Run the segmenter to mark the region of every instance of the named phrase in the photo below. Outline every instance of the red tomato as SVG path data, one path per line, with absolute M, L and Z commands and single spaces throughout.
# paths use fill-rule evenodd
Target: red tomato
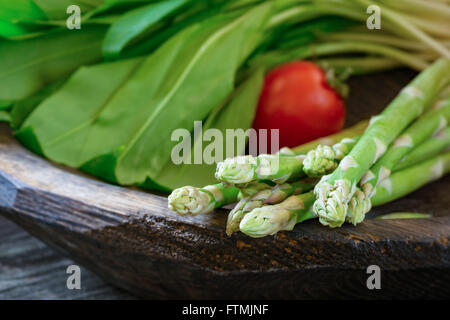
M 312 62 L 304 61 L 295 61 L 283 65 L 272 70 L 266 77 L 253 125 L 253 129 L 280 129 L 280 147 L 294 147 L 315 139 L 335 133 L 342 129 L 345 119 L 345 108 L 343 100 L 327 83 L 325 72 Z M 268 149 L 270 153 L 270 135 L 269 133 Z

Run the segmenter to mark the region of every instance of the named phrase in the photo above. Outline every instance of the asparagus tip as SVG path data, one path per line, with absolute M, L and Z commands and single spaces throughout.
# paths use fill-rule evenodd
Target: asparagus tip
M 169 195 L 168 200 L 168 206 L 171 210 L 176 212 L 181 215 L 194 215 L 205 214 L 210 212 L 214 209 L 211 203 L 211 199 L 208 193 L 202 191 L 195 187 L 189 186 L 185 186 L 175 190 Z
M 317 148 L 312 150 L 308 152 L 303 162 L 303 169 L 306 174 L 310 177 L 320 177 L 324 175 L 328 174 L 335 170 L 337 166 L 337 159 L 336 154 L 332 147 L 323 145 L 319 145 Z
M 295 224 L 295 218 L 293 218 L 289 210 L 273 205 L 275 206 L 267 206 L 255 209 L 246 215 L 245 215 L 240 224 L 240 231 L 247 235 L 254 238 L 260 238 L 269 235 L 273 235 L 282 230 L 292 230 Z
M 334 184 L 334 186 L 326 182 L 319 182 L 316 186 L 314 191 L 317 199 L 313 205 L 313 209 L 315 213 L 319 218 L 320 223 L 331 228 L 340 227 L 345 221 L 347 213 L 349 198 L 351 191 L 350 181 L 346 180 L 337 180 Z
M 215 175 L 216 179 L 217 179 L 228 184 L 244 184 L 252 181 L 254 176 L 254 171 L 253 166 L 256 162 L 255 158 L 251 156 L 240 156 L 232 158 L 228 158 L 223 161 L 218 163 Z

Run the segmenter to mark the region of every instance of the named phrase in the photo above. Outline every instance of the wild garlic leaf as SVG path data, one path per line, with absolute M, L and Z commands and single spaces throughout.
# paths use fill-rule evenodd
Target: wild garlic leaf
M 13 41 L 5 40 L 0 42 L 0 100 L 17 101 L 25 98 L 51 83 L 70 74 L 80 66 L 98 61 L 101 57 L 101 44 L 106 28 L 92 25 L 76 31 L 64 30 L 55 30 L 47 33 L 46 35 L 22 41 Z
M 41 19 L 45 18 L 45 15 L 41 9 L 31 0 L 13 0 L 15 1 L 7 0 L 0 0 L 0 19 L 9 21 L 13 22 L 17 19 Z
M 250 51 L 248 40 L 253 38 L 255 33 L 261 33 L 270 11 L 270 5 L 262 5 L 245 13 L 220 15 L 187 28 L 170 39 L 132 71 L 126 68 L 121 77 L 116 65 L 127 61 L 99 65 L 79 70 L 60 90 L 42 103 L 27 119 L 17 134 L 19 139 L 38 152 L 42 152 L 52 160 L 85 170 L 121 184 L 139 184 L 145 182 L 148 176 L 157 177 L 169 160 L 172 147 L 175 143 L 169 140 L 174 129 L 183 128 L 192 131 L 194 120 L 202 120 L 233 91 L 236 71 L 245 59 L 245 53 Z
M 59 89 L 64 82 L 64 80 L 60 80 L 40 90 L 34 94 L 28 97 L 13 104 L 10 112 L 11 120 L 10 126 L 14 129 L 18 129 L 22 124 L 25 120 L 33 111 L 39 104 L 52 94 Z
M 117 58 L 124 47 L 137 37 L 141 35 L 162 20 L 181 8 L 183 6 L 190 2 L 192 0 L 168 0 L 165 1 L 153 3 L 130 11 L 124 14 L 116 21 L 112 24 L 105 37 L 102 49 L 105 57 L 110 58 Z
M 54 161 L 74 167 L 78 167 L 87 160 L 81 158 L 86 141 L 92 140 L 101 145 L 102 141 L 91 135 L 91 129 L 105 107 L 118 91 L 119 87 L 126 83 L 129 78 L 142 61 L 141 59 L 132 59 L 111 63 L 107 63 L 81 68 L 55 93 L 41 103 L 26 120 L 16 135 L 21 142 L 28 146 L 38 142 L 41 150 L 46 156 Z M 131 110 L 130 106 L 124 105 L 124 110 Z M 106 124 L 100 123 L 101 127 Z M 114 126 L 109 129 L 115 130 Z
M 230 95 L 230 99 L 224 106 L 220 106 L 217 111 L 212 113 L 205 122 L 203 128 L 203 132 L 211 128 L 218 129 L 225 138 L 227 129 L 241 129 L 245 131 L 251 128 L 259 98 L 262 89 L 264 74 L 262 70 L 258 70 L 247 79 Z M 216 168 L 216 163 L 210 164 L 187 164 L 175 165 L 169 160 L 161 172 L 152 182 L 149 178 L 143 186 L 151 188 L 156 188 L 162 191 L 171 190 L 186 185 L 191 185 L 199 187 L 216 183 L 214 176 Z M 211 142 L 202 141 L 199 139 L 195 141 L 196 145 L 200 145 L 198 149 L 203 153 L 208 146 L 210 146 Z M 223 161 L 226 154 L 226 142 L 224 138 L 223 146 Z M 235 155 L 243 154 L 244 150 L 235 150 Z M 192 148 L 192 153 L 196 148 L 196 146 Z M 193 163 L 193 158 L 191 155 L 191 163 Z
M 130 136 L 123 151 L 118 159 L 116 174 L 119 183 L 124 184 L 143 183 L 148 177 L 153 178 L 158 176 L 169 159 L 174 142 L 170 141 L 170 136 L 175 129 L 182 128 L 193 130 L 193 121 L 204 119 L 210 111 L 228 96 L 233 90 L 236 71 L 246 57 L 243 53 L 249 53 L 248 39 L 253 39 L 255 34 L 261 33 L 272 6 L 265 4 L 255 8 L 231 21 L 216 27 L 214 20 L 211 26 L 198 26 L 188 29 L 189 34 L 188 39 L 181 47 L 174 63 L 167 64 L 166 73 L 157 73 L 149 69 L 146 76 L 150 75 L 152 80 L 146 87 L 159 89 L 143 104 L 137 114 L 143 115 L 143 119 Z M 150 65 L 157 66 L 167 61 L 167 56 L 174 51 L 165 52 L 158 49 L 153 58 Z M 183 38 L 188 35 L 182 32 Z M 206 33 L 209 28 L 212 32 Z
M 19 36 L 30 33 L 26 27 L 16 24 L 18 20 L 24 20 L 45 19 L 45 14 L 36 6 L 32 0 L 0 0 L 0 37 L 4 37 L 7 38 Z

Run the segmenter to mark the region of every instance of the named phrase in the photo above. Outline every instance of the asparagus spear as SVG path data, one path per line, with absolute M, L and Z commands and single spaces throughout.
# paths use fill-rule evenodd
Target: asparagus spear
M 375 206 L 387 203 L 402 197 L 433 181 L 437 180 L 450 172 L 450 152 L 445 152 L 445 153 L 437 156 L 429 160 L 397 172 L 392 175 L 377 186 L 375 194 L 371 200 L 373 205 Z
M 292 230 L 296 224 L 315 217 L 314 213 L 310 209 L 315 200 L 315 196 L 312 191 L 304 194 L 291 196 L 279 204 L 257 208 L 246 214 L 240 223 L 240 230 L 244 233 L 252 237 L 257 238 L 275 234 L 279 231 L 286 230 Z
M 227 235 L 230 235 L 235 232 L 239 231 L 239 225 L 244 216 L 253 209 L 261 207 L 267 204 L 275 204 L 284 200 L 294 194 L 299 194 L 313 189 L 314 184 L 300 181 L 289 184 L 287 183 L 281 185 L 277 185 L 270 189 L 262 190 L 252 196 L 241 199 L 237 204 L 233 210 L 231 210 L 228 216 L 226 231 Z
M 394 172 L 414 165 L 432 157 L 442 152 L 450 147 L 450 127 L 446 127 L 438 132 L 429 139 L 418 146 L 406 155 L 395 167 Z
M 261 237 L 275 234 L 279 231 L 286 230 L 292 230 L 296 223 L 317 217 L 312 210 L 312 205 L 316 199 L 313 192 L 291 196 L 279 204 L 261 207 L 253 210 L 244 216 L 240 224 L 240 230 L 244 233 L 252 237 Z M 402 197 L 439 178 L 450 172 L 450 152 L 446 152 L 418 165 L 393 173 L 384 183 L 378 186 L 375 194 L 372 200 L 374 206 L 382 205 Z
M 232 187 L 225 188 L 220 182 L 219 184 L 207 186 L 199 188 L 187 186 L 174 190 L 169 197 L 169 208 L 183 215 L 192 214 L 205 214 L 210 212 L 216 208 L 239 201 L 238 197 L 240 194 L 244 197 L 251 193 L 251 184 L 248 188 L 240 189 Z M 339 133 L 318 139 L 292 149 L 286 148 L 282 148 L 278 154 L 293 156 L 303 154 L 316 147 L 320 144 L 333 144 L 346 137 L 354 137 L 364 132 L 368 125 L 368 121 L 364 120 L 349 128 L 343 130 Z M 247 195 L 245 190 L 249 190 Z M 212 192 L 207 190 L 212 190 Z
M 376 219 L 384 220 L 395 219 L 414 219 L 431 218 L 432 216 L 433 215 L 424 213 L 406 212 L 393 212 L 395 213 L 384 214 L 386 215 L 377 216 Z
M 175 211 L 181 215 L 193 215 L 206 214 L 211 212 L 215 209 L 237 201 L 239 197 L 248 197 L 264 189 L 273 187 L 271 186 L 273 185 L 263 181 L 250 184 L 244 189 L 240 189 L 233 187 L 226 188 L 221 184 L 211 185 L 200 188 L 189 186 L 185 186 L 174 190 L 168 198 L 168 205 L 171 210 Z
M 249 183 L 256 180 L 269 180 L 278 184 L 282 184 L 289 180 L 294 180 L 304 176 L 303 165 L 302 165 L 304 156 L 300 155 L 291 156 L 275 154 L 271 155 L 264 154 L 256 157 L 249 155 L 229 158 L 222 162 L 218 163 L 215 176 L 220 181 L 226 185 L 244 187 Z
M 370 184 L 374 187 L 390 174 L 391 170 L 399 163 L 402 158 L 419 145 L 427 140 L 436 133 L 447 127 L 447 125 L 450 120 L 450 97 L 449 99 L 444 100 L 441 108 L 432 110 L 419 119 L 414 123 L 399 137 L 395 140 L 393 144 L 374 166 L 364 175 L 361 182 Z
M 349 153 L 356 143 L 360 137 L 356 137 L 354 138 L 344 138 L 338 143 L 332 146 L 320 145 L 316 148 L 308 152 L 303 162 L 303 169 L 306 174 L 310 177 L 321 177 L 334 171 L 338 165 L 339 161 L 346 155 Z
M 433 134 L 445 128 L 450 120 L 450 99 L 447 99 L 438 104 L 440 108 L 429 111 L 410 126 L 401 136 L 396 139 L 391 147 L 387 151 L 368 172 L 364 174 L 360 182 L 362 190 L 357 190 L 350 201 L 348 214 L 345 221 L 355 224 L 360 223 L 364 218 L 366 213 L 370 211 L 371 207 L 370 199 L 374 194 L 377 185 L 383 182 L 391 173 L 393 169 L 403 157 L 416 147 L 433 136 Z
M 338 167 L 331 175 L 323 177 L 321 181 L 315 186 L 315 192 L 317 199 L 314 204 L 314 211 L 319 217 L 321 224 L 333 227 L 338 227 L 342 225 L 346 218 L 350 200 L 357 190 L 356 186 L 364 174 L 385 152 L 387 148 L 400 133 L 416 118 L 421 115 L 425 107 L 450 81 L 450 60 L 441 58 L 420 74 L 407 86 L 401 92 L 379 116 L 375 117 L 370 125 L 349 154 L 343 158 Z
M 171 210 L 175 211 L 181 215 L 193 215 L 206 214 L 223 205 L 237 198 L 240 191 L 238 188 L 226 188 L 221 184 L 217 184 L 215 185 L 211 185 L 200 188 L 189 186 L 185 186 L 174 190 L 168 197 L 168 205 Z

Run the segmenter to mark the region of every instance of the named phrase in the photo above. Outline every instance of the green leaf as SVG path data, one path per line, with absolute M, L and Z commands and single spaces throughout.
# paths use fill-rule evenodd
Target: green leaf
M 60 80 L 44 88 L 32 95 L 14 104 L 10 112 L 11 120 L 11 127 L 15 129 L 19 128 L 28 116 L 40 103 L 60 88 L 64 81 Z
M 204 119 L 212 110 L 226 99 L 234 89 L 234 79 L 237 70 L 252 49 L 249 43 L 254 43 L 255 35 L 261 33 L 271 6 L 263 5 L 243 15 L 222 15 L 193 26 L 176 35 L 139 65 L 141 60 L 119 61 L 80 69 L 67 81 L 61 89 L 43 102 L 27 119 L 18 133 L 23 143 L 41 147 L 44 154 L 52 160 L 75 167 L 80 167 L 92 173 L 101 174 L 103 178 L 123 184 L 133 184 L 146 182 L 148 176 L 157 177 L 164 168 L 170 157 L 172 146 L 177 143 L 170 141 L 172 131 L 181 127 L 192 131 L 194 120 Z M 107 168 L 100 173 L 99 166 Z M 115 168 L 115 173 L 111 173 L 111 168 Z
M 167 1 L 153 3 L 143 7 L 132 10 L 123 15 L 115 22 L 107 32 L 103 45 L 103 53 L 105 57 L 112 58 L 117 58 L 119 55 L 122 49 L 134 39 L 139 36 L 165 18 L 169 16 L 191 0 L 169 0 Z
M 42 10 L 38 7 L 36 5 L 32 0 L 0 0 L 0 19 L 12 22 L 19 19 L 27 19 L 31 20 L 36 19 L 44 19 L 45 15 Z
M 245 131 L 251 127 L 262 88 L 264 76 L 263 70 L 258 70 L 249 78 L 240 85 L 232 94 L 229 101 L 224 105 L 220 107 L 208 117 L 203 128 L 204 133 L 208 129 L 213 128 L 218 129 L 225 138 L 227 129 L 242 129 Z M 186 185 L 191 185 L 199 187 L 216 183 L 214 176 L 216 168 L 216 164 L 190 164 L 174 165 L 172 161 L 168 161 L 161 174 L 154 178 L 156 185 L 149 179 L 141 186 L 154 189 L 156 188 L 162 191 L 171 190 Z M 199 149 L 203 152 L 210 142 L 203 142 Z M 223 145 L 223 156 L 226 157 L 225 148 L 226 142 L 224 138 Z M 243 154 L 244 150 L 235 150 L 235 155 Z M 195 145 L 199 145 L 201 141 L 197 140 Z M 193 153 L 197 146 L 192 148 Z
M 89 26 L 76 31 L 66 30 L 55 30 L 43 36 L 21 41 L 0 41 L 0 94 L 0 100 L 18 101 L 23 99 L 51 83 L 70 74 L 80 66 L 98 61 L 101 57 L 101 42 L 105 31 L 105 27 L 95 26 Z
M 17 134 L 23 136 L 21 142 L 28 146 L 38 141 L 43 153 L 52 160 L 74 167 L 80 166 L 87 161 L 83 157 L 86 141 L 92 141 L 102 145 L 102 141 L 91 135 L 92 125 L 98 121 L 98 117 L 109 102 L 117 93 L 117 89 L 125 83 L 136 68 L 141 63 L 142 59 L 134 59 L 111 63 L 107 63 L 81 68 L 55 93 L 41 103 L 26 120 Z M 25 135 L 21 134 L 22 130 L 28 133 Z M 126 103 L 123 108 L 127 110 Z M 100 127 L 105 124 L 100 122 Z M 106 126 L 112 130 L 115 128 Z
M 17 21 L 24 20 L 45 19 L 45 14 L 35 5 L 33 1 L 29 0 L 0 0 L 0 37 L 10 38 L 27 34 L 31 31 L 27 28 L 17 24 Z
M 225 24 L 221 23 L 218 28 L 213 25 L 213 32 L 206 32 L 212 27 L 196 26 L 180 34 L 153 55 L 140 70 L 144 69 L 147 80 L 141 81 L 149 94 L 145 100 L 137 102 L 133 107 L 142 118 L 137 119 L 134 114 L 132 122 L 122 118 L 116 124 L 122 127 L 126 122 L 131 134 L 127 138 L 125 150 L 120 155 L 116 170 L 116 176 L 121 184 L 143 183 L 148 177 L 155 178 L 164 170 L 164 166 L 170 158 L 171 148 L 176 144 L 169 139 L 174 130 L 180 128 L 193 129 L 193 121 L 205 118 L 208 113 L 233 91 L 235 73 L 251 50 L 248 39 L 254 39 L 255 34 L 260 34 L 267 19 L 271 6 L 262 5 Z M 108 115 L 108 119 L 117 119 L 117 111 Z M 121 97 L 133 96 L 131 91 Z M 105 131 L 101 135 L 106 138 Z

